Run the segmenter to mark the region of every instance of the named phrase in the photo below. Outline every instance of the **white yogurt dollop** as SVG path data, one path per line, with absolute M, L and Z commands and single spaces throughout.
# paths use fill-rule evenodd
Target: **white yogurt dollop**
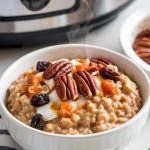
M 76 101 L 68 100 L 68 102 L 71 107 L 71 108 L 76 109 L 80 109 L 84 107 L 86 103 L 87 99 L 86 101 L 86 98 L 81 95 L 79 95 L 79 97 Z
M 55 87 L 55 83 L 54 78 L 52 78 L 48 80 L 44 80 L 44 83 L 49 87 L 50 91 Z
M 56 108 L 59 108 L 61 104 L 61 101 L 58 96 L 56 92 L 56 90 L 53 90 L 49 95 L 50 101 L 49 103 L 43 106 L 37 108 L 37 113 L 41 114 L 43 117 L 44 121 L 49 121 L 54 119 L 58 117 L 58 109 Z
M 37 111 L 37 113 L 41 114 L 43 117 L 44 121 L 49 121 L 54 119 L 58 117 L 58 113 L 56 112 L 54 111 L 56 110 L 51 109 L 50 105 L 52 104 L 50 103 L 48 103 L 48 104 L 38 108 Z
M 72 66 L 82 65 L 80 62 L 74 59 L 73 58 L 70 62 L 74 65 Z
M 53 64 L 54 64 L 60 61 L 64 60 L 65 61 L 69 61 L 69 59 L 62 58 L 62 59 L 51 62 Z

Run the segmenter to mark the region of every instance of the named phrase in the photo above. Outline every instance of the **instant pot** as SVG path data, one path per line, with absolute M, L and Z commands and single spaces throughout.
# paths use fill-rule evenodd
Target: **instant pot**
M 46 43 L 50 43 L 67 40 L 74 38 L 82 34 L 87 33 L 91 30 L 100 26 L 114 19 L 121 10 L 130 4 L 134 0 L 1 0 L 0 5 L 0 45 L 20 45 L 33 44 Z

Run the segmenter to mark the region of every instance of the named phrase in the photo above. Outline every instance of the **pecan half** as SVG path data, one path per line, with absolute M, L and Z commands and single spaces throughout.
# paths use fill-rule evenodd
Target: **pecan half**
M 150 57 L 145 57 L 143 58 L 142 58 L 146 63 L 150 64 Z
M 135 38 L 148 37 L 150 38 L 150 29 L 148 28 L 139 33 L 137 37 Z
M 134 50 L 135 49 L 143 47 L 147 48 L 145 47 L 150 48 L 150 38 L 144 37 L 136 39 L 133 45 Z
M 78 98 L 78 95 L 77 86 L 73 78 L 66 75 L 62 75 L 57 78 L 56 79 L 56 91 L 59 97 L 62 101 L 67 101 L 65 100 L 70 99 L 74 100 Z
M 107 66 L 108 64 L 112 64 L 109 60 L 102 58 L 91 58 L 90 61 L 91 62 L 90 65 L 98 65 Z
M 49 67 L 47 69 L 44 73 L 43 76 L 43 78 L 48 80 L 49 79 L 55 76 L 55 79 L 59 76 L 63 74 L 67 74 L 70 73 L 73 68 L 73 66 L 70 62 L 62 60 L 62 61 L 57 62 L 54 64 L 53 64 Z
M 112 71 L 112 70 L 105 67 L 103 67 L 100 71 L 101 76 L 106 79 L 110 79 L 116 82 L 117 81 L 118 81 L 120 77 L 118 73 L 114 71 Z
M 90 97 L 95 96 L 98 94 L 98 90 L 97 85 L 95 81 L 95 80 L 91 74 L 86 71 L 79 71 L 73 74 L 73 76 L 74 80 L 76 81 L 79 92 L 84 96 L 88 98 L 92 98 Z
M 141 47 L 141 48 L 135 50 L 135 51 L 137 54 L 144 53 L 150 53 L 150 48 Z
M 147 63 L 150 64 L 150 29 L 146 29 L 144 30 L 140 33 L 138 35 L 135 40 L 133 44 L 133 47 L 137 55 Z

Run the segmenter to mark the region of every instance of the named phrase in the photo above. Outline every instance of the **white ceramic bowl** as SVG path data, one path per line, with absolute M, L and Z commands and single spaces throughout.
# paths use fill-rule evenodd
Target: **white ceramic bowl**
M 137 55 L 132 47 L 134 41 L 138 33 L 140 33 L 143 29 L 148 28 L 150 28 L 150 11 L 148 10 L 139 10 L 131 15 L 131 16 L 126 19 L 121 28 L 120 33 L 120 42 L 124 51 L 128 57 L 130 57 L 132 59 L 142 67 L 147 73 L 150 78 L 150 65 L 146 63 Z
M 145 123 L 147 119 L 149 111 L 150 97 L 150 86 L 148 82 L 148 77 L 136 64 L 126 57 L 120 54 L 104 48 L 93 46 L 87 45 L 69 44 L 67 45 L 62 45 L 49 47 L 41 49 L 26 55 L 18 60 L 9 67 L 1 77 L 0 86 L 0 108 L 1 114 L 6 126 L 14 140 L 21 145 L 24 149 L 29 150 L 46 150 L 50 149 L 55 150 L 98 150 L 98 149 L 103 150 L 118 150 L 125 147 L 137 133 L 141 130 Z M 84 57 L 82 58 L 91 57 L 96 57 L 103 57 L 108 59 L 117 65 L 131 77 L 137 82 L 140 87 L 143 96 L 144 104 L 142 108 L 138 114 L 133 118 L 119 127 L 99 133 L 87 135 L 60 135 L 48 133 L 34 129 L 22 123 L 13 117 L 8 111 L 5 106 L 5 98 L 7 89 L 13 80 L 14 80 L 23 72 L 27 69 L 36 64 L 37 61 L 44 60 L 48 60 L 53 61 L 62 58 L 67 58 Z

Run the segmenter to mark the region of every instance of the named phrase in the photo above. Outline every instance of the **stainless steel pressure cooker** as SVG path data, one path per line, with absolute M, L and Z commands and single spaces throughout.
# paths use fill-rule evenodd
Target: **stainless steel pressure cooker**
M 50 43 L 62 41 L 75 37 L 100 26 L 114 19 L 121 10 L 130 4 L 134 0 L 1 0 L 0 5 L 0 45 L 20 45 L 29 44 Z

